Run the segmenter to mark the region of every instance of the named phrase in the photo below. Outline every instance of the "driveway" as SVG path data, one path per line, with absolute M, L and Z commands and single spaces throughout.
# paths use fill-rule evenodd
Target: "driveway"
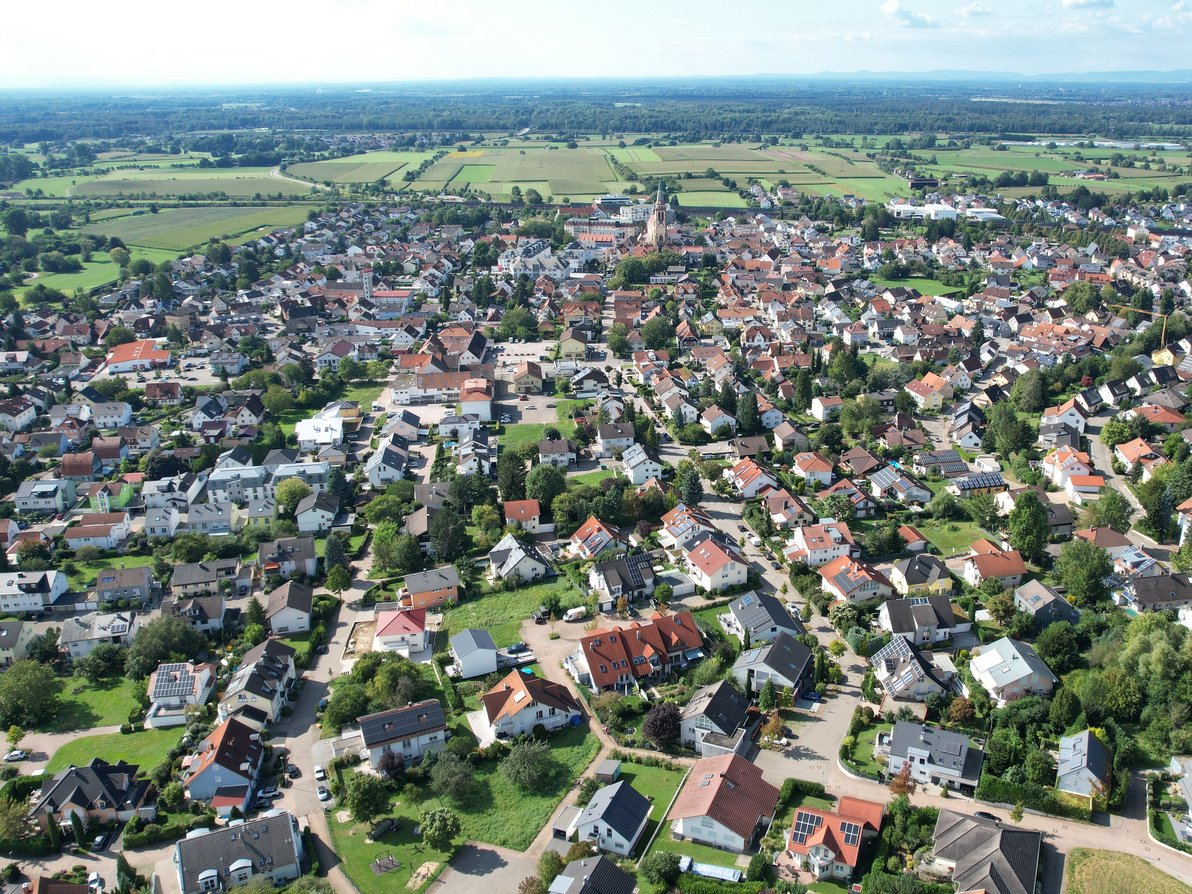
M 466 844 L 459 849 L 448 868 L 442 873 L 434 890 L 446 894 L 474 894 L 478 891 L 501 892 L 516 892 L 521 881 L 527 877 L 536 874 L 536 861 L 518 852 L 490 845 L 478 844 Z

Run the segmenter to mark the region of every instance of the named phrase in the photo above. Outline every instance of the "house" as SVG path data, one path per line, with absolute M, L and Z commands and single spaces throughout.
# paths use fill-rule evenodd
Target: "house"
M 408 611 L 388 610 L 377 612 L 375 632 L 373 639 L 373 652 L 394 652 L 406 658 L 424 652 L 428 645 L 428 637 L 426 629 L 426 611 L 422 609 L 413 609 Z
M 561 333 L 558 345 L 559 359 L 575 361 L 585 359 L 588 348 L 588 332 L 575 328 L 566 328 Z
M 1192 604 L 1192 578 L 1185 574 L 1174 573 L 1132 580 L 1123 590 L 1119 601 L 1138 612 L 1153 611 L 1177 611 L 1187 605 Z
M 0 401 L 0 430 L 12 432 L 24 431 L 36 421 L 38 414 L 36 405 L 29 398 L 18 397 Z
M 380 768 L 383 756 L 388 753 L 396 754 L 405 766 L 418 761 L 427 753 L 441 751 L 450 737 L 442 705 L 436 698 L 421 701 L 360 717 L 358 721 L 365 748 L 369 751 L 370 764 L 374 770 Z
M 368 458 L 364 466 L 365 476 L 373 488 L 382 488 L 395 481 L 402 480 L 405 476 L 408 459 L 407 448 L 391 440 L 381 444 Z
M 536 534 L 551 529 L 551 527 L 543 524 L 541 518 L 541 508 L 538 499 L 504 501 L 503 508 L 506 527 L 514 526 L 532 534 Z
M 178 597 L 162 602 L 162 614 L 180 618 L 204 633 L 214 633 L 222 630 L 225 611 L 224 597 L 220 594 L 206 596 Z
M 868 660 L 877 680 L 890 699 L 923 702 L 932 694 L 949 692 L 956 670 L 945 656 L 922 652 L 903 636 L 896 635 Z
M 972 791 L 979 782 L 985 752 L 972 746 L 966 734 L 908 721 L 900 720 L 895 723 L 884 749 L 888 754 L 887 770 L 891 778 L 901 772 L 904 766 L 910 764 L 910 778 L 921 784 L 930 784 L 957 790 Z
M 819 571 L 822 581 L 822 588 L 830 597 L 850 602 L 859 602 L 874 598 L 887 598 L 894 592 L 890 582 L 877 570 L 863 561 L 854 559 L 848 556 L 842 556 L 820 567 Z
M 603 855 L 574 861 L 568 864 L 550 885 L 549 894 L 634 894 L 638 890 L 635 876 L 627 872 Z M 62 892 L 62 894 L 74 894 L 74 892 Z
M 186 529 L 191 532 L 205 534 L 211 536 L 220 536 L 232 533 L 233 525 L 233 503 L 204 503 L 191 506 L 186 517 Z
M 68 579 L 66 573 L 56 570 L 22 571 L 0 573 L 0 610 L 9 615 L 43 611 L 66 593 L 68 586 Z
M 1045 408 L 1042 413 L 1042 422 L 1057 423 L 1067 425 L 1083 435 L 1088 417 L 1087 412 L 1079 401 L 1074 397 L 1059 405 Z
M 302 835 L 297 820 L 288 812 L 276 811 L 264 816 L 198 834 L 192 833 L 175 844 L 173 859 L 177 873 L 180 894 L 207 894 L 223 892 L 261 877 L 276 887 L 300 877 L 305 854 Z
M 840 414 L 843 404 L 843 399 L 837 395 L 814 397 L 811 404 L 810 413 L 812 417 L 821 422 L 826 422 L 835 418 Z
M 564 666 L 579 685 L 588 686 L 593 693 L 607 690 L 630 691 L 641 682 L 667 678 L 673 669 L 681 669 L 704 656 L 703 638 L 690 611 L 664 615 L 656 612 L 646 623 L 635 621 L 623 629 L 596 629 L 581 637 L 574 652 L 564 660 Z
M 244 800 L 248 800 L 247 794 L 257 782 L 265 754 L 265 749 L 259 731 L 233 717 L 222 722 L 199 745 L 195 754 L 184 765 L 183 787 L 191 800 L 210 801 L 222 793 L 226 795 L 232 790 L 245 789 Z
M 666 818 L 671 822 L 672 837 L 739 853 L 747 851 L 763 836 L 773 820 L 779 796 L 778 789 L 764 780 L 760 768 L 736 754 L 698 759 L 691 769 Z
M 574 824 L 578 841 L 592 843 L 599 850 L 628 857 L 632 854 L 649 820 L 652 804 L 627 781 L 621 780 L 598 790 L 577 817 Z
M 222 721 L 244 708 L 254 708 L 262 713 L 267 723 L 273 723 L 279 718 L 285 705 L 289 687 L 297 676 L 294 662 L 295 650 L 278 639 L 269 639 L 243 654 L 239 667 L 230 680 L 218 707 L 217 716 Z
M 481 697 L 481 710 L 468 717 L 482 745 L 497 739 L 512 739 L 522 735 L 530 735 L 538 725 L 550 732 L 566 727 L 579 725 L 583 718 L 581 707 L 566 687 L 540 677 L 526 675 L 516 668 Z
M 449 644 L 456 676 L 462 679 L 468 679 L 487 676 L 497 670 L 498 651 L 488 630 L 468 628 L 450 638 Z
M 114 513 L 88 513 L 78 517 L 78 523 L 68 528 L 64 536 L 64 540 L 69 549 L 76 550 L 85 547 L 92 547 L 102 550 L 114 550 L 130 535 L 130 518 L 127 512 Z
M 660 479 L 662 475 L 662 466 L 658 459 L 649 452 L 643 445 L 634 444 L 625 450 L 622 456 L 622 470 L 633 485 L 641 485 L 652 479 Z
M 340 511 L 338 498 L 327 491 L 312 493 L 300 500 L 296 507 L 294 516 L 299 532 L 323 534 L 331 530 Z
M 871 492 L 875 498 L 889 502 L 895 502 L 905 505 L 924 505 L 932 499 L 932 491 L 916 479 L 890 465 L 873 472 L 869 479 Z
M 857 548 L 850 530 L 845 522 L 826 522 L 822 524 L 808 524 L 794 529 L 790 539 L 784 550 L 784 554 L 792 562 L 805 564 L 812 568 L 816 568 L 841 557 L 851 556 L 857 553 Z
M 840 797 L 834 811 L 811 807 L 801 807 L 796 810 L 786 848 L 800 868 L 809 872 L 818 879 L 851 879 L 857 867 L 861 851 L 868 840 L 876 836 L 880 830 L 884 814 L 884 805 L 848 796 Z
M 686 554 L 687 571 L 697 586 L 709 592 L 717 592 L 747 583 L 750 566 L 736 548 L 721 537 L 709 536 L 694 545 Z
M 240 589 L 240 595 L 246 595 L 251 585 L 252 573 L 246 566 L 242 566 L 239 559 L 231 558 L 175 565 L 171 578 L 171 589 L 176 597 L 187 595 L 198 595 L 218 593 L 226 586 Z
M 454 604 L 459 601 L 461 583 L 456 569 L 448 564 L 425 571 L 407 574 L 403 588 L 398 594 L 402 609 L 418 609 L 427 610 L 436 609 L 444 605 Z
M 985 494 L 996 494 L 1008 489 L 1009 485 L 1005 481 L 1001 474 L 996 472 L 979 472 L 953 480 L 946 488 L 949 492 L 962 499 Z
M 465 415 L 475 415 L 483 422 L 492 422 L 493 383 L 483 378 L 469 378 L 464 382 L 460 392 L 459 401 L 460 411 Z
M 577 463 L 577 448 L 573 442 L 565 439 L 558 439 L 554 440 L 543 440 L 538 443 L 538 457 L 540 463 L 566 468 Z
M 635 443 L 634 426 L 629 423 L 608 423 L 597 427 L 597 436 L 593 452 L 595 457 L 612 457 L 617 453 L 622 453 Z
M 951 575 L 943 561 L 931 554 L 920 552 L 913 556 L 896 561 L 892 566 L 889 577 L 895 591 L 902 596 L 918 595 L 951 594 L 953 590 L 953 583 Z
M 493 581 L 515 578 L 525 582 L 541 579 L 550 572 L 551 567 L 548 559 L 535 545 L 522 543 L 513 533 L 508 533 L 488 552 L 489 567 L 488 574 Z
M 64 619 L 58 639 L 59 650 L 72 659 L 85 658 L 100 644 L 112 644 L 125 647 L 130 645 L 137 631 L 144 623 L 134 611 L 111 613 L 90 612 Z
M 150 704 L 144 723 L 145 729 L 178 726 L 188 723 L 187 710 L 206 704 L 214 691 L 216 680 L 216 667 L 212 664 L 197 664 L 184 662 L 162 663 L 149 677 L 147 690 Z
M 714 405 L 705 409 L 700 416 L 700 424 L 713 439 L 717 439 L 734 436 L 737 429 L 737 421 L 733 416 L 718 406 Z
M 1059 744 L 1056 789 L 1060 791 L 1088 798 L 1093 802 L 1099 801 L 1108 795 L 1113 775 L 1111 758 L 1108 751 L 1093 730 L 1086 729 L 1079 733 L 1061 737 Z
M 973 544 L 973 554 L 965 562 L 963 569 L 963 579 L 974 587 L 980 586 L 983 581 L 990 579 L 999 579 L 1004 587 L 1015 588 L 1021 584 L 1022 578 L 1026 573 L 1026 566 L 1020 553 L 1016 550 L 1003 550 L 984 540 L 980 540 Z
M 784 632 L 794 637 L 805 632 L 803 625 L 788 609 L 786 605 L 773 595 L 750 591 L 729 603 L 728 612 L 719 616 L 720 623 L 729 634 L 738 638 L 743 645 L 769 642 Z
M 1094 546 L 1105 550 L 1111 560 L 1115 560 L 1122 553 L 1132 549 L 1134 545 L 1126 536 L 1107 526 L 1096 526 L 1091 528 L 1078 530 L 1073 533 L 1074 537 L 1082 539 Z
M 680 741 L 686 747 L 705 757 L 727 754 L 744 754 L 752 744 L 751 730 L 754 724 L 749 715 L 749 700 L 728 682 L 722 681 L 697 689 L 682 711 Z
M 20 482 L 13 500 L 18 512 L 33 514 L 55 514 L 63 512 L 68 502 L 74 503 L 75 491 L 73 482 L 60 479 L 33 479 Z
M 973 650 L 970 671 L 975 681 L 984 687 L 998 706 L 1003 707 L 1011 701 L 1030 695 L 1050 695 L 1058 679 L 1029 644 L 1004 637 L 991 643 L 978 646 Z
M 625 550 L 625 542 L 617 529 L 608 525 L 593 515 L 586 520 L 573 534 L 569 540 L 568 552 L 570 556 L 591 560 L 608 550 L 621 551 Z
M 19 620 L 0 621 L 0 667 L 6 667 L 17 661 L 28 657 L 28 644 L 38 633 L 32 624 Z
M 959 623 L 955 617 L 948 594 L 903 598 L 885 601 L 879 608 L 878 618 L 881 629 L 906 638 L 916 644 L 931 644 L 946 641 L 959 632 L 967 632 L 972 626 L 967 622 Z
M 1066 621 L 1073 624 L 1079 622 L 1080 612 L 1063 598 L 1057 591 L 1037 580 L 1031 580 L 1014 590 L 1014 604 L 1016 610 L 1028 613 L 1034 618 L 1036 630 L 1040 630 L 1057 621 Z
M 1166 461 L 1164 456 L 1141 437 L 1130 441 L 1121 443 L 1114 447 L 1114 456 L 1122 465 L 1127 473 L 1132 472 L 1136 466 L 1150 467 Z
M 951 881 L 959 892 L 983 891 L 987 894 L 1033 894 L 1037 890 L 1039 862 L 1042 848 L 1042 833 L 1033 830 L 1004 826 L 997 820 L 941 809 L 934 830 L 933 860 L 942 867 L 951 870 Z
M 814 686 L 814 654 L 804 643 L 788 632 L 781 632 L 773 640 L 758 647 L 743 651 L 736 660 L 732 668 L 732 677 L 746 693 L 758 693 L 768 681 L 778 688 L 790 691 L 792 699 L 796 699 L 810 687 Z
M 258 563 L 264 575 L 286 577 L 294 574 L 298 574 L 313 578 L 317 571 L 318 559 L 314 536 L 291 537 L 262 543 L 258 550 Z
M 663 515 L 661 519 L 662 527 L 659 533 L 660 543 L 668 549 L 685 547 L 694 540 L 716 532 L 718 530 L 706 512 L 698 507 L 689 507 L 680 502 L 674 508 Z
M 807 485 L 816 489 L 827 487 L 832 483 L 833 474 L 832 465 L 827 459 L 815 453 L 807 452 L 800 452 L 793 457 L 792 464 L 792 471 L 804 480 Z
M 516 369 L 512 378 L 513 392 L 519 394 L 540 394 L 543 389 L 544 378 L 540 364 L 530 361 L 523 361 Z
M 651 555 L 646 552 L 620 555 L 598 563 L 589 571 L 588 582 L 590 590 L 596 597 L 597 611 L 610 612 L 615 611 L 623 598 L 628 606 L 651 595 L 655 587 L 655 575 Z
M 269 593 L 266 609 L 266 620 L 272 635 L 279 635 L 304 633 L 310 631 L 313 605 L 313 588 L 308 584 L 301 581 L 287 581 Z
M 755 498 L 765 488 L 777 488 L 778 482 L 770 473 L 760 467 L 753 459 L 746 458 L 740 460 L 729 468 L 724 470 L 723 476 L 745 500 Z
M 137 779 L 140 767 L 121 761 L 111 764 L 99 758 L 93 758 L 87 765 L 79 767 L 71 766 L 59 772 L 44 782 L 29 814 L 43 831 L 52 823 L 69 827 L 71 814 L 77 814 L 87 825 L 125 822 L 133 817 L 143 807 L 152 784 L 149 779 Z

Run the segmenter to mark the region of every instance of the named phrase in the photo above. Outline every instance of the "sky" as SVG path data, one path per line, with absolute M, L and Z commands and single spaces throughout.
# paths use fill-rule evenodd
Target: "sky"
M 33 2 L 14 2 L 4 11 L 6 42 L 0 56 L 0 88 L 359 83 L 498 77 L 637 76 L 696 76 L 958 69 L 1040 73 L 1192 68 L 1187 49 L 1192 32 L 1192 0 L 808 0 L 436 0 L 293 0 L 265 3 L 242 0 L 208 0 L 183 7 L 179 0 L 110 0 L 100 6 L 81 0 L 57 0 L 50 9 Z

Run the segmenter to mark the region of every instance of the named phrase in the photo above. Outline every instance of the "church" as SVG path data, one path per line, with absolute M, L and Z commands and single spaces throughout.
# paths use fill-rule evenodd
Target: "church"
M 644 240 L 654 251 L 661 251 L 667 244 L 667 228 L 670 209 L 664 198 L 663 189 L 661 183 L 658 188 L 656 199 L 652 213 L 647 222 Z

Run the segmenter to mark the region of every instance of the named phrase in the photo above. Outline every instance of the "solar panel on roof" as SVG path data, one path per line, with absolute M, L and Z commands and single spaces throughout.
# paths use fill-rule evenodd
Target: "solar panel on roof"
M 792 839 L 798 843 L 803 844 L 812 833 L 822 825 L 822 818 L 818 815 L 800 811 L 796 817 L 794 828 L 792 834 Z
M 860 837 L 860 825 L 850 822 L 841 822 L 841 829 L 844 836 L 844 845 L 851 846 L 858 844 Z
M 741 605 L 744 607 L 752 606 L 755 600 L 753 595 L 749 594 L 741 599 Z

